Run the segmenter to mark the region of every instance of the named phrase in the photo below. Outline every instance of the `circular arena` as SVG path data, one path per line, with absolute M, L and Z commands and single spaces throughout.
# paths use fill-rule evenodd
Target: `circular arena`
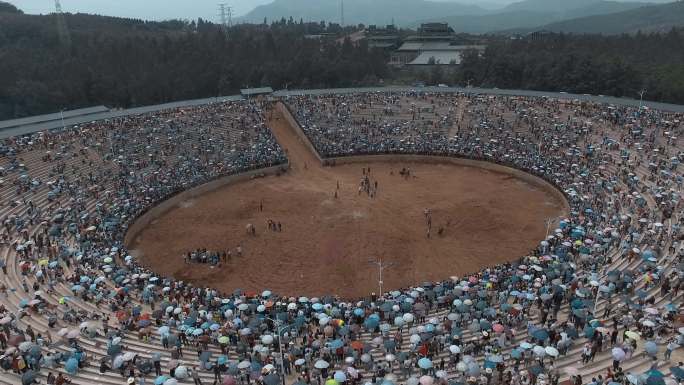
M 1 383 L 62 382 L 66 377 L 74 384 L 361 384 L 608 384 L 658 385 L 678 382 L 684 375 L 680 345 L 684 343 L 681 313 L 682 258 L 680 238 L 681 136 L 684 118 L 680 112 L 563 95 L 527 95 L 435 89 L 284 91 L 266 99 L 213 101 L 124 113 L 61 130 L 41 131 L 5 138 L 0 146 L 1 293 L 0 304 Z
M 288 155 L 287 173 L 229 184 L 209 192 L 173 197 L 165 206 L 176 206 L 160 215 L 150 213 L 128 233 L 129 249 L 145 265 L 158 273 L 195 283 L 205 283 L 227 293 L 239 289 L 259 293 L 266 287 L 283 295 L 336 296 L 347 299 L 361 298 L 380 291 L 377 263 L 382 260 L 392 267 L 382 279 L 386 288 L 395 289 L 475 271 L 484 266 L 516 259 L 535 247 L 553 222 L 565 214 L 565 198 L 542 179 L 486 162 L 435 156 L 356 156 L 336 160 L 336 166 L 324 167 L 282 115 L 274 111 L 268 114 L 269 124 Z

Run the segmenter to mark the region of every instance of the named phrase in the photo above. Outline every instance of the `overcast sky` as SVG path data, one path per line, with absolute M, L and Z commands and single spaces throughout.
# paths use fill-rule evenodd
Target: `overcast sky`
M 223 2 L 233 7 L 235 15 L 242 15 L 259 5 L 269 3 L 273 0 L 60 0 L 64 12 L 77 12 L 103 14 L 104 15 L 159 20 L 176 18 L 185 19 L 195 19 L 199 17 L 213 21 L 218 22 L 219 18 L 218 4 Z M 34 14 L 54 12 L 54 0 L 3 0 L 13 4 L 25 12 Z
M 256 6 L 272 2 L 274 0 L 60 0 L 64 12 L 76 13 L 77 12 L 101 14 L 111 16 L 128 17 L 153 20 L 176 19 L 194 19 L 201 18 L 215 22 L 220 22 L 218 3 L 226 3 L 233 7 L 233 15 L 240 16 L 248 12 Z M 34 14 L 49 13 L 54 11 L 54 0 L 3 0 L 14 4 L 25 12 Z M 454 0 L 458 2 L 474 4 L 483 3 L 496 4 L 508 3 L 521 0 Z M 645 0 L 659 2 L 668 0 Z M 450 1 L 448 0 L 436 0 L 440 1 Z

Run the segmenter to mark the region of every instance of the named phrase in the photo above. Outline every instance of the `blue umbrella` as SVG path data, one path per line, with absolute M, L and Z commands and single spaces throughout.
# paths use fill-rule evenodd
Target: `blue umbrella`
M 344 342 L 340 339 L 336 339 L 332 341 L 331 341 L 329 346 L 330 346 L 331 349 L 336 349 L 340 348 L 344 346 Z
M 254 360 L 251 364 L 251 371 L 253 372 L 257 372 L 261 371 L 262 367 L 263 366 L 259 363 L 255 361 Z
M 168 377 L 161 375 L 163 376 L 158 376 L 154 381 L 154 385 L 162 385 L 168 378 Z
M 65 370 L 71 375 L 77 374 L 76 373 L 78 369 L 78 361 L 77 359 L 72 357 L 73 358 L 69 358 L 65 364 Z
M 492 355 L 488 357 L 488 360 L 494 363 L 501 363 L 504 361 L 502 356 L 498 355 Z
M 209 351 L 204 351 L 200 354 L 199 359 L 200 361 L 204 362 L 208 362 L 211 358 L 211 352 Z
M 364 321 L 364 325 L 366 328 L 367 329 L 374 329 L 378 327 L 379 323 L 379 322 L 377 319 L 368 317 L 369 318 Z
M 424 357 L 418 360 L 418 366 L 422 369 L 429 369 L 433 367 L 433 364 L 431 360 L 427 358 Z
M 650 376 L 646 379 L 646 385 L 665 385 L 665 382 L 663 377 L 659 376 L 652 376 L 654 375 Z
M 543 341 L 549 338 L 549 335 L 547 330 L 545 329 L 536 329 L 532 334 L 533 337 L 539 340 Z
M 679 380 L 684 379 L 684 369 L 678 366 L 675 366 L 670 368 L 670 371 L 673 376 Z

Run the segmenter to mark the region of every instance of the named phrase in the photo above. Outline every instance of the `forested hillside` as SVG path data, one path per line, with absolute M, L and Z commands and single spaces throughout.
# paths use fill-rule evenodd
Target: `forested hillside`
M 203 22 L 153 22 L 79 14 L 64 16 L 67 34 L 60 35 L 56 15 L 39 16 L 0 11 L 0 120 L 55 111 L 62 109 L 103 104 L 118 107 L 152 104 L 176 100 L 234 94 L 242 87 L 266 85 L 274 87 L 336 87 L 370 83 L 387 76 L 386 57 L 383 53 L 369 51 L 365 45 L 339 44 L 332 41 L 305 38 L 305 34 L 335 32 L 339 27 L 316 23 L 303 23 L 285 20 L 269 25 L 239 25 L 226 32 L 214 24 Z
M 190 22 L 176 21 L 154 22 L 79 14 L 64 16 L 64 23 L 59 23 L 55 15 L 38 16 L 23 14 L 0 1 L 0 120 L 101 104 L 113 107 L 127 107 L 187 99 L 234 94 L 244 87 L 305 88 L 377 85 L 382 78 L 385 84 L 420 80 L 429 83 L 471 84 L 488 87 L 530 89 L 636 97 L 640 89 L 647 89 L 646 99 L 684 104 L 684 29 L 673 29 L 669 32 L 612 36 L 543 34 L 514 40 L 499 36 L 485 36 L 489 46 L 484 54 L 468 53 L 461 66 L 450 72 L 440 68 L 395 69 L 388 66 L 389 52 L 369 50 L 363 41 L 353 44 L 342 37 L 354 30 L 351 26 L 344 31 L 336 24 L 312 23 L 283 19 L 272 24 L 240 25 L 226 30 L 201 20 Z M 309 38 L 310 34 L 330 34 L 331 38 Z
M 465 57 L 455 81 L 464 83 L 469 80 L 473 84 L 492 87 L 557 91 L 636 97 L 639 90 L 646 89 L 645 99 L 684 104 L 684 29 L 674 29 L 664 34 L 644 34 L 613 36 L 587 35 L 547 35 L 537 39 L 507 40 L 492 43 L 481 57 L 472 51 Z

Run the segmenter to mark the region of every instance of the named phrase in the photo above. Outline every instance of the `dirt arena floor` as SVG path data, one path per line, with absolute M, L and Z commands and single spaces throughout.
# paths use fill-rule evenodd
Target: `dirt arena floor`
M 286 174 L 232 184 L 180 204 L 154 221 L 129 244 L 145 265 L 164 275 L 230 292 L 237 288 L 257 292 L 267 288 L 279 294 L 316 296 L 337 295 L 346 298 L 359 298 L 378 291 L 378 267 L 368 262 L 380 260 L 393 265 L 384 271 L 384 291 L 432 280 L 439 280 L 476 271 L 483 267 L 515 259 L 527 253 L 545 236 L 547 219 L 563 216 L 564 205 L 548 192 L 511 176 L 478 168 L 441 164 L 381 162 L 342 165 L 331 168 L 320 167 L 283 118 L 275 114 L 270 123 L 280 143 L 287 150 L 292 170 Z M 198 248 L 221 251 L 232 249 L 233 257 L 216 268 L 206 264 L 185 264 L 183 254 Z M 378 181 L 378 195 L 373 198 L 357 191 L 364 167 L 370 167 L 371 182 Z M 432 236 L 427 239 L 426 208 L 432 211 Z M 282 232 L 269 231 L 266 224 L 269 219 L 282 224 Z M 410 167 L 414 176 L 407 179 L 398 174 L 402 167 Z M 247 235 L 246 227 L 250 223 L 256 225 L 256 236 Z M 242 245 L 243 257 L 235 257 L 237 245 Z M 439 227 L 445 228 L 442 236 L 437 234 Z M 338 197 L 333 196 L 339 182 Z

